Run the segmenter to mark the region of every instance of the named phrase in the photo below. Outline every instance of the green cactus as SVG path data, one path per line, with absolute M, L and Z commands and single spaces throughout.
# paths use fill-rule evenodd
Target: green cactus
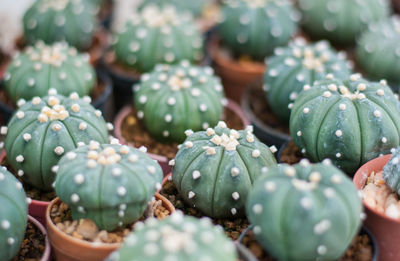
M 395 85 L 400 85 L 400 50 L 399 46 L 400 40 L 400 16 L 393 16 L 393 17 L 380 21 L 380 22 L 369 25 L 368 29 L 363 33 L 358 41 L 356 51 L 357 59 L 360 65 L 365 71 L 368 76 L 373 79 L 386 79 Z
M 0 167 L 0 260 L 10 260 L 19 252 L 22 241 L 23 241 L 27 224 L 28 209 L 27 204 L 27 199 L 21 183 L 4 167 Z
M 207 3 L 212 2 L 211 0 L 194 1 L 180 0 L 147 0 L 143 2 L 142 2 L 138 9 L 140 10 L 149 5 L 156 5 L 165 7 L 167 6 L 171 6 L 171 5 L 183 11 L 188 11 L 191 13 L 195 16 L 200 16 L 202 13 Z
M 13 116 L 8 124 L 8 127 L 3 127 L 0 132 L 6 136 L 4 143 L 7 154 L 7 161 L 23 180 L 37 188 L 45 191 L 51 190 L 53 182 L 55 178 L 56 165 L 63 154 L 75 148 L 92 140 L 94 140 L 104 143 L 108 142 L 108 128 L 113 127 L 106 124 L 99 110 L 95 110 L 90 103 L 90 98 L 79 99 L 79 97 L 76 93 L 72 93 L 69 98 L 58 95 L 54 89 L 50 89 L 49 95 L 43 98 L 35 97 L 30 102 L 20 103 L 20 107 Z
M 59 94 L 66 96 L 74 92 L 81 96 L 89 94 L 94 87 L 96 79 L 94 70 L 90 64 L 88 55 L 79 54 L 75 48 L 69 46 L 65 43 L 57 43 L 50 45 L 46 45 L 42 42 L 37 42 L 35 45 L 27 48 L 21 54 L 17 54 L 13 59 L 4 76 L 6 90 L 11 99 L 16 102 L 20 99 L 30 100 L 35 96 L 41 97 L 46 96 L 50 88 L 56 89 Z
M 399 182 L 400 168 L 400 147 L 396 147 L 398 148 L 392 150 L 392 155 L 388 163 L 384 166 L 383 171 L 383 177 L 387 185 L 395 192 L 400 195 L 400 186 Z
M 238 261 L 233 242 L 229 240 L 219 226 L 214 226 L 208 218 L 197 219 L 189 216 L 183 216 L 181 212 L 175 212 L 164 220 L 158 221 L 153 218 L 146 220 L 145 224 L 141 223 L 135 225 L 135 231 L 128 236 L 120 249 L 112 253 L 105 261 L 121 261 L 140 260 L 155 261 L 164 260 L 185 261 L 189 260 L 194 261 L 208 260 L 231 261 Z
M 302 90 L 304 85 L 312 85 L 314 81 L 323 79 L 330 73 L 339 78 L 349 78 L 351 71 L 351 66 L 350 62 L 346 61 L 344 53 L 337 53 L 326 40 L 311 44 L 307 44 L 302 38 L 297 38 L 295 41 L 291 42 L 287 48 L 276 48 L 275 55 L 267 60 L 267 71 L 264 77 L 264 84 L 263 88 L 266 93 L 267 100 L 270 107 L 277 116 L 284 122 L 288 122 L 290 117 L 290 107 L 297 96 Z
M 291 37 L 295 33 L 299 16 L 290 2 L 286 0 L 259 0 L 255 1 L 243 0 L 227 0 L 222 9 L 222 15 L 223 19 L 218 28 L 218 31 L 223 43 L 226 44 L 235 55 L 248 55 L 257 60 L 262 60 L 268 55 L 272 53 L 275 47 L 279 46 L 286 45 Z
M 203 67 L 191 65 L 187 61 L 183 61 L 178 65 L 160 65 L 156 66 L 155 70 L 149 74 L 144 74 L 141 79 L 142 83 L 134 87 L 134 103 L 138 113 L 138 117 L 142 119 L 147 129 L 152 136 L 162 141 L 171 141 L 182 142 L 185 138 L 184 130 L 191 129 L 195 131 L 208 128 L 208 126 L 214 126 L 221 117 L 226 101 L 220 79 L 214 75 L 213 70 L 209 67 Z
M 78 220 L 84 218 L 92 219 L 100 229 L 111 231 L 118 227 L 131 224 L 139 219 L 143 214 L 147 206 L 157 189 L 160 189 L 163 175 L 161 167 L 143 152 L 133 148 L 116 144 L 108 144 L 102 145 L 92 140 L 89 145 L 80 147 L 65 154 L 59 161 L 55 190 L 58 197 L 70 206 L 73 219 Z
M 71 45 L 81 50 L 85 50 L 91 47 L 93 35 L 97 25 L 96 15 L 99 9 L 89 1 L 63 0 L 36 0 L 33 4 L 26 12 L 23 19 L 25 40 L 26 40 L 28 44 L 34 44 L 36 41 L 41 40 L 48 44 L 60 41 L 66 41 Z
M 199 61 L 203 56 L 202 49 L 203 43 L 203 39 L 190 14 L 178 12 L 175 8 L 171 6 L 163 8 L 152 5 L 144 7 L 142 11 L 127 22 L 124 28 L 117 33 L 114 37 L 115 42 L 112 47 L 116 55 L 117 60 L 127 66 L 140 72 L 147 72 L 152 70 L 156 64 L 163 63 L 173 64 L 183 60 L 188 60 L 192 62 Z
M 356 74 L 345 80 L 334 79 L 330 74 L 327 79 L 316 83 L 313 87 L 306 86 L 295 101 L 290 120 L 291 135 L 295 142 L 311 161 L 317 162 L 328 157 L 340 168 L 352 176 L 359 166 L 383 153 L 389 152 L 391 148 L 398 146 L 400 141 L 400 116 L 399 111 L 400 103 L 384 80 L 379 83 L 371 82 L 361 79 L 360 75 Z
M 349 45 L 355 42 L 356 37 L 366 28 L 369 23 L 388 17 L 390 12 L 390 4 L 388 0 L 317 0 L 299 0 L 299 6 L 303 14 L 303 27 L 308 34 L 315 38 L 322 39 L 327 39 L 334 43 L 341 45 Z
M 246 212 L 250 222 L 254 227 L 254 232 L 258 242 L 273 256 L 279 260 L 337 260 L 345 252 L 360 228 L 362 213 L 362 203 L 357 190 L 350 179 L 342 172 L 331 164 L 330 160 L 317 164 L 310 164 L 306 159 L 299 164 L 291 166 L 285 164 L 269 169 L 265 175 L 259 179 L 250 193 L 246 205 Z
M 215 129 L 209 128 L 207 130 L 194 133 L 190 130 L 186 132 L 188 136 L 184 143 L 181 145 L 176 157 L 170 164 L 174 166 L 172 172 L 172 179 L 180 194 L 189 205 L 198 209 L 208 216 L 215 218 L 221 218 L 240 217 L 244 215 L 244 204 L 248 194 L 254 182 L 268 167 L 276 165 L 276 161 L 271 151 L 275 153 L 276 147 L 269 148 L 254 136 L 250 127 L 245 130 L 238 131 L 227 128 L 225 122 L 219 122 Z

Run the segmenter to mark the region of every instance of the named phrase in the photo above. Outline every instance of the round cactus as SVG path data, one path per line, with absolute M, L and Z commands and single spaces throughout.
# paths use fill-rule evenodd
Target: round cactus
M 400 195 L 400 182 L 399 178 L 400 174 L 400 147 L 396 148 L 398 149 L 394 149 L 391 157 L 388 163 L 384 166 L 383 171 L 383 178 L 388 186 L 395 192 Z
M 265 144 L 261 143 L 253 134 L 251 128 L 238 131 L 227 128 L 225 122 L 219 122 L 215 129 L 209 128 L 205 131 L 195 132 L 189 131 L 185 132 L 188 136 L 184 143 L 181 145 L 176 157 L 171 163 L 173 165 L 172 176 L 173 181 L 184 200 L 191 206 L 195 207 L 208 216 L 215 218 L 239 217 L 244 215 L 244 206 L 247 195 L 256 179 L 269 167 L 276 164 L 275 158 L 270 150 L 275 151 L 275 147 L 268 148 Z
M 178 12 L 173 6 L 163 7 L 158 7 L 154 5 L 150 5 L 143 8 L 141 12 L 128 21 L 125 26 L 114 38 L 115 42 L 113 45 L 113 49 L 116 55 L 118 61 L 140 72 L 147 72 L 152 70 L 156 64 L 163 63 L 173 64 L 182 60 L 199 61 L 203 56 L 202 52 L 203 40 L 202 36 L 198 30 L 190 14 Z
M 381 79 L 383 78 L 394 84 L 399 85 L 400 83 L 400 50 L 399 46 L 400 38 L 400 16 L 395 16 L 370 25 L 369 25 L 368 30 L 363 33 L 358 41 L 356 55 L 357 53 L 357 59 L 360 65 L 366 72 L 368 76 L 374 79 Z
M 56 43 L 52 45 L 46 45 L 39 41 L 35 46 L 26 48 L 24 52 L 16 55 L 13 59 L 4 76 L 5 82 L 5 87 L 11 99 L 16 102 L 20 99 L 30 100 L 35 96 L 41 97 L 46 96 L 50 88 L 55 88 L 60 95 L 68 95 L 74 92 L 81 96 L 89 94 L 94 87 L 96 79 L 94 70 L 88 61 L 89 59 L 88 55 L 78 54 L 76 49 L 65 43 Z
M 152 218 L 147 220 L 145 224 L 140 223 L 135 226 L 135 231 L 128 236 L 120 249 L 112 253 L 106 260 L 112 261 L 146 260 L 150 261 L 169 260 L 182 261 L 191 260 L 195 261 L 208 260 L 235 261 L 237 258 L 233 242 L 229 240 L 219 226 L 214 226 L 208 218 L 197 219 L 193 217 L 183 216 L 181 212 L 174 212 L 171 216 L 163 220 L 159 221 Z
M 290 2 L 286 0 L 262 0 L 258 1 L 238 0 L 227 0 L 222 10 L 222 15 L 223 19 L 218 29 L 222 41 L 232 50 L 235 55 L 248 55 L 257 60 L 261 60 L 273 52 L 274 48 L 278 46 L 286 45 L 289 40 L 296 30 L 296 22 L 299 18 L 299 16 Z
M 364 163 L 376 157 L 380 154 L 389 152 L 391 148 L 398 146 L 400 142 L 400 116 L 399 112 L 400 104 L 384 80 L 379 83 L 371 82 L 362 79 L 356 74 L 345 80 L 334 79 L 331 74 L 326 79 L 317 83 L 312 87 L 306 86 L 295 101 L 290 120 L 291 135 L 294 141 L 311 160 L 317 162 L 327 158 L 331 158 L 335 165 L 351 175 Z
M 195 1 L 179 0 L 149 0 L 142 2 L 140 6 L 139 5 L 139 10 L 143 9 L 144 7 L 149 5 L 168 6 L 172 5 L 180 10 L 184 11 L 188 11 L 192 13 L 192 14 L 196 16 L 200 16 L 202 13 L 205 7 L 208 2 L 212 2 L 209 0 Z
M 259 179 L 250 193 L 246 205 L 246 212 L 250 222 L 254 227 L 254 232 L 259 243 L 273 256 L 280 260 L 337 260 L 346 250 L 360 228 L 362 212 L 362 204 L 357 190 L 351 181 L 338 169 L 331 165 L 330 161 L 314 165 L 305 160 L 299 164 L 291 166 L 285 164 L 269 169 L 264 177 Z
M 185 139 L 185 130 L 190 129 L 196 131 L 207 128 L 216 124 L 221 117 L 226 101 L 220 79 L 214 75 L 213 70 L 209 67 L 202 67 L 191 65 L 187 61 L 183 61 L 180 65 L 158 65 L 152 73 L 143 75 L 141 79 L 142 83 L 134 87 L 135 94 L 134 99 L 135 106 L 138 112 L 138 117 L 142 119 L 147 129 L 152 136 L 160 140 L 174 141 L 181 142 Z
M 342 45 L 348 45 L 353 43 L 360 32 L 370 23 L 388 17 L 390 10 L 389 0 L 319 0 L 299 0 L 299 6 L 303 14 L 303 23 L 305 31 L 313 37 L 321 39 L 327 39 L 335 43 Z
M 10 260 L 19 252 L 21 244 L 24 238 L 27 222 L 28 210 L 26 196 L 21 183 L 9 172 L 4 167 L 0 167 L 0 260 Z
M 33 44 L 40 39 L 48 44 L 60 41 L 65 41 L 79 49 L 84 50 L 89 48 L 92 42 L 94 31 L 96 27 L 96 15 L 98 8 L 89 1 L 79 0 L 36 0 L 33 4 L 26 12 L 23 19 L 25 40 L 30 44 Z
M 163 174 L 160 166 L 145 153 L 136 149 L 115 144 L 101 145 L 93 140 L 89 145 L 80 147 L 65 154 L 59 162 L 59 169 L 57 174 L 55 191 L 58 197 L 70 206 L 73 219 L 78 220 L 84 218 L 93 220 L 100 229 L 111 231 L 120 226 L 131 224 L 139 219 L 143 214 L 148 204 L 162 181 Z
M 43 190 L 51 190 L 51 186 L 55 178 L 56 165 L 63 154 L 75 148 L 81 144 L 94 140 L 104 143 L 108 142 L 108 127 L 99 110 L 95 110 L 90 104 L 90 98 L 80 99 L 76 93 L 72 93 L 69 98 L 63 96 L 57 95 L 55 90 L 51 89 L 48 96 L 43 98 L 35 97 L 30 102 L 20 103 L 20 107 L 13 116 L 8 124 L 8 127 L 3 127 L 0 132 L 6 136 L 4 143 L 7 154 L 7 161 L 23 180 L 37 188 Z
M 268 70 L 264 77 L 264 89 L 269 105 L 275 114 L 283 121 L 288 122 L 290 117 L 290 108 L 292 103 L 296 98 L 298 94 L 302 91 L 304 85 L 311 85 L 317 80 L 321 80 L 325 78 L 327 74 L 331 73 L 338 78 L 349 78 L 351 71 L 351 67 L 350 63 L 346 61 L 344 53 L 337 53 L 330 45 L 327 41 L 322 41 L 312 44 L 307 44 L 302 38 L 297 38 L 295 41 L 291 42 L 287 48 L 276 48 L 275 55 L 268 59 L 267 64 Z

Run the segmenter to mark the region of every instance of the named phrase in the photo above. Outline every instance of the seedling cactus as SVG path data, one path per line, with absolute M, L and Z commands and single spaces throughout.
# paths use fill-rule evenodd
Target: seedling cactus
M 311 160 L 317 162 L 329 157 L 335 165 L 351 175 L 364 163 L 382 154 L 388 153 L 390 149 L 399 145 L 400 121 L 399 107 L 400 103 L 384 80 L 379 83 L 363 80 L 357 73 L 346 80 L 335 79 L 332 75 L 328 75 L 326 80 L 322 80 L 311 87 L 307 84 L 296 100 L 291 114 L 290 123 L 291 135 L 294 141 Z
M 290 117 L 290 108 L 297 96 L 302 90 L 304 85 L 312 85 L 315 81 L 324 79 L 329 72 L 337 78 L 349 78 L 351 71 L 351 64 L 346 59 L 344 53 L 337 53 L 330 45 L 328 41 L 321 41 L 314 44 L 307 44 L 302 38 L 298 38 L 290 43 L 288 48 L 279 48 L 275 49 L 275 55 L 267 60 L 267 71 L 264 77 L 264 89 L 269 105 L 275 114 L 284 122 L 288 122 Z
M 92 67 L 89 63 L 89 55 L 79 54 L 75 48 L 69 47 L 67 43 L 57 43 L 50 45 L 46 45 L 42 42 L 38 42 L 33 46 L 27 47 L 24 52 L 16 55 L 13 59 L 4 77 L 6 90 L 12 100 L 16 102 L 20 99 L 30 100 L 35 96 L 41 97 L 46 96 L 50 88 L 56 89 L 59 94 L 66 96 L 74 92 L 81 96 L 88 95 L 94 87 L 96 79 L 95 73 Z
M 27 204 L 27 199 L 21 183 L 9 172 L 4 167 L 0 167 L 0 260 L 11 260 L 19 252 L 21 244 L 24 238 L 27 222 L 28 209 Z
M 78 220 L 84 218 L 92 219 L 99 228 L 111 231 L 118 227 L 131 224 L 139 219 L 143 214 L 147 206 L 157 189 L 160 189 L 163 174 L 160 166 L 143 152 L 127 146 L 116 145 L 102 145 L 92 140 L 89 145 L 83 146 L 67 153 L 60 160 L 57 174 L 55 190 L 60 199 L 70 206 L 73 219 Z
M 141 12 L 128 21 L 124 27 L 114 37 L 115 41 L 113 48 L 118 61 L 141 73 L 150 71 L 154 68 L 156 64 L 163 63 L 173 64 L 183 60 L 188 60 L 192 62 L 199 61 L 203 56 L 202 50 L 203 44 L 203 39 L 194 22 L 190 13 L 178 12 L 173 6 L 163 7 L 158 7 L 154 5 L 150 5 L 143 8 Z
M 389 161 L 384 167 L 383 170 L 383 177 L 387 185 L 395 192 L 399 195 L 400 195 L 400 185 L 399 181 L 400 169 L 400 147 L 398 147 L 398 148 L 394 150 L 390 160 Z
M 184 130 L 191 129 L 196 131 L 208 128 L 210 126 L 214 126 L 222 116 L 223 108 L 227 101 L 226 101 L 220 79 L 214 75 L 213 70 L 209 67 L 201 67 L 193 65 L 186 61 L 182 61 L 179 65 L 157 65 L 156 69 L 149 74 L 144 74 L 141 79 L 142 83 L 134 87 L 134 101 L 137 112 L 138 118 L 142 119 L 147 129 L 152 136 L 160 140 L 182 142 L 185 138 Z
M 210 260 L 233 261 L 237 260 L 234 243 L 226 237 L 221 227 L 214 226 L 208 218 L 197 219 L 189 216 L 183 216 L 181 212 L 175 212 L 169 217 L 160 221 L 153 219 L 146 220 L 145 224 L 135 225 L 135 230 L 126 238 L 122 247 L 113 253 L 105 260 L 110 261 L 146 260 L 151 261 L 167 260 L 184 261 L 191 260 L 195 261 Z
M 291 166 L 285 164 L 270 168 L 264 176 L 258 180 L 250 194 L 246 206 L 246 212 L 251 224 L 254 225 L 254 232 L 259 243 L 273 256 L 279 260 L 337 260 L 346 250 L 360 228 L 362 213 L 362 204 L 357 190 L 351 181 L 342 172 L 327 161 L 319 164 L 310 164 L 306 159 L 299 164 Z
M 225 122 L 219 122 L 215 129 L 209 128 L 205 131 L 201 131 L 194 133 L 191 130 L 185 131 L 188 136 L 184 143 L 181 145 L 176 157 L 170 164 L 174 165 L 172 173 L 172 179 L 180 194 L 189 205 L 198 209 L 208 216 L 215 218 L 219 218 L 240 217 L 244 215 L 244 205 L 248 194 L 252 186 L 259 176 L 270 167 L 276 165 L 276 161 L 271 151 L 275 152 L 276 148 L 274 147 L 269 148 L 254 136 L 250 127 L 245 130 L 238 131 L 227 128 Z
M 59 160 L 63 154 L 94 139 L 95 140 L 105 144 L 108 140 L 108 127 L 113 127 L 107 125 L 102 116 L 101 111 L 94 109 L 90 104 L 90 98 L 79 99 L 79 97 L 76 93 L 72 93 L 69 98 L 58 95 L 54 89 L 51 89 L 48 96 L 42 98 L 36 97 L 26 103 L 23 101 L 19 103 L 20 107 L 11 119 L 7 127 L 1 127 L 1 133 L 6 135 L 4 143 L 7 154 L 7 161 L 16 172 L 25 181 L 39 189 L 44 190 L 51 190 L 51 186 L 55 178 L 56 167 Z

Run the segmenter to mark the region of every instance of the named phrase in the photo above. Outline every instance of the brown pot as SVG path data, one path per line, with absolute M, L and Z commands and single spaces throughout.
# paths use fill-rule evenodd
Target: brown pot
M 379 256 L 378 260 L 387 261 L 400 260 L 400 250 L 399 246 L 400 236 L 400 221 L 386 216 L 369 207 L 368 205 L 364 204 L 366 215 L 366 219 L 363 224 L 369 229 L 376 239 L 379 249 Z M 387 155 L 373 159 L 361 166 L 353 178 L 353 182 L 360 191 L 364 186 L 369 176 L 372 172 L 377 172 L 382 171 L 383 168 L 390 159 L 391 155 Z
M 57 197 L 49 205 L 46 212 L 46 220 L 49 238 L 54 251 L 56 260 L 59 261 L 101 261 L 108 257 L 112 252 L 121 247 L 120 243 L 107 244 L 103 243 L 93 243 L 78 239 L 68 235 L 58 229 L 51 219 L 50 214 L 51 209 L 54 204 L 60 204 L 61 200 Z M 162 201 L 163 206 L 173 213 L 175 209 L 171 202 L 161 195 L 156 192 L 155 198 Z
M 395 12 L 400 13 L 400 0 L 392 0 L 393 10 L 394 8 Z
M 44 248 L 43 254 L 40 260 L 41 261 L 49 261 L 50 259 L 51 248 L 45 227 L 39 221 L 32 217 L 33 216 L 28 215 L 28 221 L 34 224 L 40 231 L 43 234 L 45 238 L 45 250 Z

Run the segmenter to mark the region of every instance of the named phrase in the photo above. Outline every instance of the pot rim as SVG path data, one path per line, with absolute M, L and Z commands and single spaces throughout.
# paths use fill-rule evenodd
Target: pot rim
M 51 248 L 47 233 L 47 231 L 43 225 L 36 219 L 33 217 L 29 215 L 28 216 L 28 221 L 33 223 L 40 231 L 43 234 L 45 238 L 45 248 L 42 256 L 40 260 L 41 261 L 48 261 L 50 258 Z

